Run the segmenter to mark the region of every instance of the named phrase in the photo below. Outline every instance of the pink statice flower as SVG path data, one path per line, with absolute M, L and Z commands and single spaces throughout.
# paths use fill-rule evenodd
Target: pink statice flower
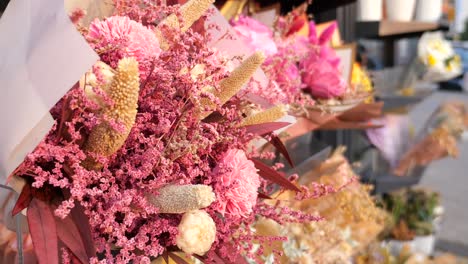
M 285 91 L 290 94 L 293 95 L 299 92 L 301 84 L 300 83 L 300 76 L 299 69 L 294 61 L 286 59 L 281 59 L 281 55 L 268 58 L 265 62 L 265 68 L 268 68 L 270 66 L 274 66 L 276 74 L 270 73 L 269 75 L 274 77 L 275 80 L 280 86 L 290 88 Z
M 83 19 L 86 15 L 86 11 L 80 8 L 77 8 L 69 14 L 70 19 L 73 24 L 78 25 L 82 18 Z
M 247 45 L 252 51 L 258 51 L 260 50 L 264 52 L 266 56 L 270 56 L 274 54 L 278 51 L 276 44 L 273 38 L 273 34 L 272 30 L 265 25 L 254 19 L 246 16 L 241 16 L 236 20 L 232 20 L 231 24 L 234 30 L 237 34 Z
M 262 67 L 263 70 L 267 76 L 271 81 L 276 83 L 280 90 L 277 94 L 282 95 L 280 100 L 278 100 L 274 103 L 283 103 L 287 104 L 294 103 L 300 103 L 301 99 L 301 89 L 305 87 L 301 79 L 301 69 L 298 67 L 300 62 L 309 54 L 309 46 L 306 38 L 300 37 L 292 39 L 282 39 L 280 38 L 276 39 L 277 43 L 278 51 L 276 54 L 268 57 Z
M 102 60 L 115 68 L 119 60 L 125 57 L 135 57 L 139 63 L 140 74 L 143 80 L 149 75 L 153 66 L 154 58 L 158 57 L 161 52 L 158 39 L 153 31 L 149 28 L 142 25 L 141 23 L 134 21 L 127 17 L 119 16 L 113 16 L 101 21 L 97 19 L 91 23 L 87 37 L 88 41 L 92 46 L 100 55 Z
M 257 201 L 257 193 L 261 183 L 259 176 L 253 162 L 248 160 L 244 152 L 238 149 L 229 149 L 223 156 L 217 167 L 216 167 L 213 172 L 216 176 L 215 191 L 217 198 L 217 202 L 213 205 L 216 210 L 223 215 L 246 217 L 251 213 Z
M 307 86 L 305 89 L 309 91 L 313 97 L 321 99 L 330 99 L 338 97 L 343 95 L 346 91 L 347 86 L 339 70 L 327 61 L 323 61 L 315 57 L 318 55 L 310 54 L 309 58 L 301 62 L 302 76 L 302 80 Z
M 269 78 L 276 83 L 280 87 L 280 91 L 276 94 L 282 94 L 282 100 L 280 100 L 276 103 L 290 103 L 294 101 L 296 96 L 300 91 L 301 85 L 301 78 L 299 70 L 296 62 L 293 58 L 289 58 L 287 53 L 284 49 L 280 49 L 278 53 L 266 59 L 266 60 L 263 66 L 263 69 Z

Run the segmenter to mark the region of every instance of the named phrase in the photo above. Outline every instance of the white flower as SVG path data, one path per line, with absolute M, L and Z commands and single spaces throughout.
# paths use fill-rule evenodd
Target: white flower
M 450 42 L 446 40 L 441 32 L 426 32 L 421 38 L 418 45 L 418 56 L 423 65 L 427 67 L 427 71 L 422 78 L 427 81 L 440 81 L 449 80 L 461 74 L 462 72 L 462 66 L 460 58 L 455 52 Z
M 444 207 L 443 207 L 439 205 L 440 206 L 437 206 L 435 207 L 433 212 L 435 216 L 442 216 L 444 213 L 445 212 Z
M 215 239 L 216 233 L 216 227 L 214 222 L 210 215 L 204 211 L 198 210 L 194 211 L 188 212 L 183 215 L 181 222 L 178 227 L 179 231 L 179 234 L 176 240 L 177 246 L 183 251 L 188 254 L 192 254 L 203 255 L 210 249 Z

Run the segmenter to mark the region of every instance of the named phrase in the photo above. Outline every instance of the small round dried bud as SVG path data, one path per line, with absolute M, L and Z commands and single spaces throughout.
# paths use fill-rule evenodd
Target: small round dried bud
M 216 226 L 213 220 L 208 213 L 204 211 L 196 210 L 184 214 L 178 228 L 179 234 L 176 239 L 176 243 L 179 248 L 183 251 L 188 254 L 196 254 L 202 256 L 208 251 L 209 251 L 215 239 L 216 235 Z
M 260 124 L 277 121 L 279 119 L 286 115 L 288 110 L 286 105 L 279 105 L 274 107 L 273 107 L 264 111 L 248 117 L 243 120 L 241 126 L 246 126 Z

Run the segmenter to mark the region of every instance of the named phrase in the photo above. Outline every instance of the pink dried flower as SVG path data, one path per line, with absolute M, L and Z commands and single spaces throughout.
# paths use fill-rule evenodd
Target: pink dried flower
M 270 196 L 276 188 L 268 182 L 260 179 L 252 162 L 248 160 L 244 152 L 252 136 L 238 126 L 244 118 L 240 94 L 234 97 L 224 106 L 212 93 L 206 91 L 206 87 L 220 88 L 219 84 L 229 73 L 228 62 L 219 53 L 207 46 L 207 38 L 190 30 L 182 34 L 177 30 L 169 28 L 167 33 L 173 34 L 176 42 L 161 54 L 150 27 L 172 12 L 180 15 L 178 8 L 161 5 L 160 1 L 134 0 L 115 0 L 115 10 L 118 15 L 128 16 L 135 21 L 121 17 L 112 17 L 103 22 L 95 21 L 87 35 L 88 39 L 101 56 L 101 60 L 115 67 L 120 58 L 134 56 L 139 61 L 140 73 L 147 78 L 141 82 L 136 120 L 124 145 L 110 157 L 95 157 L 104 167 L 99 171 L 84 169 L 83 162 L 88 156 L 82 145 L 95 127 L 109 118 L 97 114 L 101 106 L 76 84 L 51 111 L 56 123 L 48 135 L 16 171 L 17 175 L 31 180 L 34 188 L 47 188 L 60 189 L 69 194 L 55 211 L 56 216 L 65 217 L 75 210 L 82 210 L 89 222 L 92 235 L 99 257 L 91 259 L 89 263 L 147 263 L 177 245 L 177 237 L 182 233 L 179 228 L 182 214 L 165 214 L 147 200 L 147 194 L 156 194 L 161 187 L 169 184 L 182 185 L 202 184 L 212 186 L 220 202 L 204 208 L 217 227 L 214 241 L 206 255 L 208 264 L 218 254 L 234 262 L 239 254 L 252 254 L 253 242 L 283 238 L 258 238 L 249 227 L 262 215 L 282 222 L 314 220 L 310 216 L 292 212 L 287 208 L 279 208 L 275 205 L 268 206 L 256 197 L 259 187 L 263 193 Z M 94 66 L 95 83 L 89 85 L 94 95 L 107 106 L 116 104 L 107 93 L 108 87 L 104 72 Z M 204 120 L 199 119 L 201 101 L 207 99 L 216 103 L 217 113 Z M 264 153 L 257 157 L 272 158 L 273 154 Z M 194 77 L 201 64 L 203 69 Z M 291 55 L 291 60 L 297 63 L 297 58 Z
M 289 59 L 283 55 L 287 55 L 281 49 L 281 55 L 277 54 L 279 55 L 268 58 L 265 63 L 265 67 L 270 78 L 274 76 L 274 79 L 283 89 L 288 95 L 294 95 L 300 91 L 301 84 L 300 73 L 295 61 Z
M 330 47 L 330 42 L 334 32 L 337 28 L 337 23 L 335 22 L 330 24 L 322 33 L 323 34 L 318 35 L 316 29 L 315 22 L 311 21 L 309 24 L 309 38 L 308 40 L 310 44 L 318 47 L 318 53 L 320 59 L 328 61 L 332 66 L 338 69 L 340 63 L 340 59 L 337 55 L 334 49 Z
M 275 42 L 273 39 L 273 32 L 269 28 L 258 21 L 252 18 L 242 15 L 236 20 L 232 20 L 231 24 L 234 30 L 248 46 L 253 51 L 257 51 L 261 50 L 268 56 L 275 54 L 278 50 Z
M 340 60 L 333 48 L 331 48 L 329 43 L 337 27 L 336 23 L 332 23 L 322 34 L 318 35 L 316 29 L 315 24 L 312 20 L 309 24 L 310 30 L 308 39 L 303 38 L 299 38 L 294 47 L 301 52 L 308 48 L 308 54 L 300 61 L 300 69 L 302 72 L 302 81 L 307 87 L 306 89 L 315 97 L 321 99 L 329 99 L 341 96 L 345 93 L 347 88 L 345 80 L 343 79 L 339 68 L 340 64 Z
M 88 40 L 96 51 L 101 55 L 101 59 L 115 68 L 119 60 L 125 57 L 135 57 L 140 65 L 140 73 L 142 78 L 148 76 L 151 70 L 154 58 L 158 57 L 161 52 L 158 39 L 153 31 L 149 28 L 127 17 L 117 16 L 113 16 L 102 21 L 96 20 L 91 23 L 87 37 Z
M 346 92 L 346 83 L 342 77 L 341 73 L 327 61 L 324 61 L 317 58 L 315 54 L 311 54 L 307 60 L 302 61 L 301 66 L 303 70 L 302 77 L 303 82 L 307 85 L 307 89 L 312 95 L 314 97 L 322 99 L 329 99 L 341 96 Z
M 245 217 L 250 214 L 257 201 L 257 192 L 260 185 L 260 179 L 253 162 L 248 160 L 244 152 L 238 149 L 229 149 L 224 155 L 218 165 L 214 170 L 214 174 L 216 175 L 215 192 L 217 196 L 217 200 L 213 206 L 217 210 L 223 215 L 228 214 L 228 215 Z
M 275 82 L 279 87 L 279 92 L 270 88 L 272 94 L 271 98 L 278 98 L 274 103 L 290 103 L 297 102 L 300 91 L 302 87 L 301 76 L 297 64 L 307 52 L 303 51 L 300 55 L 294 46 L 293 42 L 279 40 L 278 45 L 278 52 L 275 54 L 267 58 L 262 68 L 270 80 Z
M 86 13 L 86 11 L 80 8 L 77 8 L 69 14 L 70 20 L 71 20 L 73 24 L 78 25 L 82 18 L 83 19 L 85 17 Z

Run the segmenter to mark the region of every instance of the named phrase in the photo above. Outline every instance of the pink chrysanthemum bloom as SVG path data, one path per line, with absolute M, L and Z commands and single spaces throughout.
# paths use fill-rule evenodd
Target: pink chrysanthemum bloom
M 115 68 L 119 60 L 125 57 L 135 57 L 139 64 L 140 74 L 142 78 L 147 77 L 150 73 L 154 59 L 161 53 L 159 42 L 154 32 L 150 29 L 141 24 L 126 17 L 118 16 L 113 16 L 101 21 L 97 19 L 91 23 L 87 37 L 89 42 L 100 55 L 102 60 Z
M 256 205 L 258 188 L 260 187 L 260 179 L 253 162 L 247 159 L 246 155 L 242 150 L 234 149 L 230 149 L 225 153 L 217 167 L 213 170 L 216 176 L 215 191 L 217 197 L 217 201 L 213 205 L 216 210 L 223 215 L 227 214 L 235 217 L 237 216 L 246 217 L 252 212 L 252 208 Z

